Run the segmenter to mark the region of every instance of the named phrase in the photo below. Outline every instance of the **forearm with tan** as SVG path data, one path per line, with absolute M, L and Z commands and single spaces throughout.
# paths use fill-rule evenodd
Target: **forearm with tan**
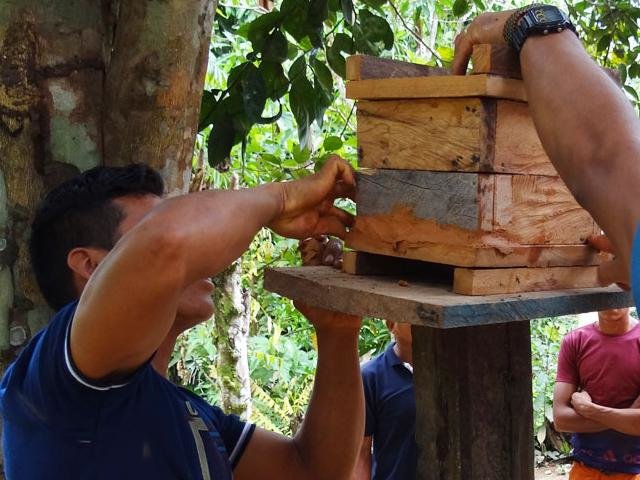
M 579 414 L 570 406 L 563 406 L 561 407 L 554 407 L 553 413 L 554 429 L 559 432 L 574 433 L 594 433 L 602 431 L 609 428 L 594 420 L 585 417 Z
M 366 436 L 363 440 L 359 455 L 357 461 L 351 480 L 371 480 L 372 458 L 372 436 Z
M 358 330 L 348 329 L 338 332 L 320 329 L 317 332 L 318 350 L 318 363 L 313 394 L 302 427 L 294 439 L 298 451 L 303 472 L 299 478 L 314 480 L 347 480 L 351 478 L 361 446 L 364 433 L 364 397 L 359 364 L 358 347 Z
M 640 436 L 640 408 L 617 409 L 603 406 L 591 402 L 579 409 L 581 415 L 590 420 L 605 426 L 608 429 L 612 429 L 624 434 L 636 436 Z
M 520 57 L 522 73 L 533 118 L 543 145 L 555 167 L 575 197 L 593 216 L 614 244 L 624 266 L 628 268 L 634 231 L 640 216 L 640 205 L 633 198 L 640 182 L 640 122 L 624 93 L 588 55 L 575 35 L 567 30 L 562 33 L 530 37 L 524 44 Z

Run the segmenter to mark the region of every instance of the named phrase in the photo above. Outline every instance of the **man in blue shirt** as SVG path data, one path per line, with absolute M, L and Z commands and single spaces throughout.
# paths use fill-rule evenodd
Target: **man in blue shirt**
M 209 191 L 162 200 L 163 185 L 158 173 L 140 164 L 122 168 L 95 168 L 58 187 L 46 197 L 33 222 L 30 249 L 33 268 L 44 297 L 58 312 L 47 327 L 35 336 L 6 373 L 0 386 L 0 404 L 4 422 L 3 441 L 6 475 L 9 480 L 129 479 L 266 480 L 347 478 L 351 474 L 363 434 L 364 412 L 357 346 L 360 318 L 299 306 L 316 327 L 319 355 L 314 391 L 303 425 L 294 439 L 261 430 L 219 410 L 164 378 L 177 335 L 212 316 L 211 278 L 244 252 L 258 230 L 266 226 L 283 235 L 299 238 L 325 233 L 342 236 L 352 217 L 332 206 L 336 197 L 351 196 L 354 186 L 353 172 L 343 161 L 333 158 L 318 173 L 301 180 L 237 191 Z
M 416 478 L 417 458 L 417 446 L 415 440 L 415 402 L 413 386 L 412 348 L 411 325 L 386 321 L 387 325 L 394 338 L 394 342 L 381 354 L 363 366 L 362 370 L 365 398 L 365 434 L 353 480 L 410 480 Z
M 559 174 L 580 204 L 588 210 L 612 243 L 608 245 L 617 257 L 613 262 L 603 265 L 600 272 L 602 284 L 617 283 L 632 286 L 636 306 L 640 300 L 640 237 L 635 233 L 640 223 L 640 204 L 636 197 L 640 179 L 640 120 L 624 93 L 588 55 L 575 34 L 568 28 L 527 29 L 518 49 L 523 81 L 534 122 L 542 144 Z M 485 13 L 479 16 L 457 37 L 453 68 L 453 74 L 465 74 L 474 45 L 512 43 L 514 27 L 521 31 L 526 27 L 525 16 L 530 22 L 532 12 L 541 10 L 539 6 L 532 6 L 517 10 Z

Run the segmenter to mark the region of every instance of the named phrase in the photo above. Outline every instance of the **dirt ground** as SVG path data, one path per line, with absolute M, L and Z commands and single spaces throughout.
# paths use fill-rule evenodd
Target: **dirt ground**
M 547 466 L 537 467 L 535 470 L 535 480 L 568 480 L 568 474 L 564 473 L 569 470 L 569 465 L 549 465 Z

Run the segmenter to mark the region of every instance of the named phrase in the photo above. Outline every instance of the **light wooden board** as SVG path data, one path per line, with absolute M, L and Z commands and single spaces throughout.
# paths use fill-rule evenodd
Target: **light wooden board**
M 347 98 L 359 100 L 389 99 L 432 98 L 459 97 L 492 97 L 523 101 L 527 100 L 523 81 L 481 74 L 481 75 L 440 76 L 428 77 L 372 79 L 347 82 L 346 91 Z
M 450 263 L 447 258 L 434 257 L 435 253 L 447 257 L 446 247 L 494 248 L 508 255 L 516 247 L 551 245 L 582 245 L 589 236 L 600 231 L 588 213 L 578 205 L 560 179 L 547 176 L 482 174 L 379 169 L 367 170 L 358 176 L 358 188 L 356 196 L 357 212 L 356 220 L 347 237 L 347 246 L 356 250 L 417 259 L 439 263 Z
M 401 61 L 365 55 L 354 55 L 346 58 L 346 79 L 349 81 L 382 78 L 396 78 L 417 77 L 440 76 L 449 74 L 447 69 Z
M 473 74 L 490 74 L 517 79 L 522 79 L 519 57 L 516 51 L 504 45 L 481 44 L 474 46 L 472 56 Z
M 526 103 L 486 98 L 444 98 L 433 99 L 360 101 L 357 110 L 358 124 L 357 128 L 359 163 L 362 167 L 375 168 L 445 171 L 493 172 L 558 176 L 556 171 L 542 147 Z
M 479 269 L 456 268 L 454 272 L 453 291 L 458 294 L 469 295 L 484 295 L 503 294 L 570 289 L 599 287 L 597 279 L 597 266 L 579 267 L 521 268 L 501 268 Z
M 430 327 L 449 328 L 500 323 L 626 307 L 632 305 L 632 295 L 615 287 L 592 289 L 584 289 L 505 295 L 477 296 L 472 297 L 455 294 L 449 288 L 414 280 L 410 277 L 375 277 L 351 275 L 328 267 L 298 267 L 291 268 L 267 269 L 265 276 L 265 288 L 281 295 L 312 306 L 355 315 L 369 316 Z

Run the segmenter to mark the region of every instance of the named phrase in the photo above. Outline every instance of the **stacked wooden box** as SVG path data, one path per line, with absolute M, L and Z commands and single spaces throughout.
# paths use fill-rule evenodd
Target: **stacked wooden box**
M 453 288 L 455 292 L 471 295 L 588 287 L 596 286 L 596 267 L 600 257 L 585 243 L 587 238 L 601 231 L 589 214 L 577 204 L 544 152 L 530 115 L 516 57 L 503 47 L 484 45 L 474 51 L 474 76 L 447 76 L 440 70 L 405 63 L 358 57 L 348 58 L 347 96 L 358 100 L 359 175 L 356 222 L 347 239 L 347 246 L 365 254 L 349 254 L 346 259 L 347 271 L 358 274 L 354 255 L 364 265 L 369 253 L 450 265 L 453 270 Z

